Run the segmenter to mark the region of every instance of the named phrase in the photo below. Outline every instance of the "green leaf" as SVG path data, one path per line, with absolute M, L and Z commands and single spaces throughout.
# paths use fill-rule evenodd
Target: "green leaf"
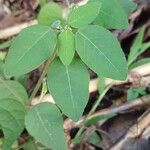
M 3 98 L 5 99 L 0 99 L 0 125 L 3 131 L 5 138 L 3 148 L 3 150 L 7 150 L 10 149 L 11 145 L 15 142 L 23 130 L 24 128 L 24 122 L 25 112 L 25 108 L 20 101 L 16 100 L 17 99 L 7 98 Z
M 39 15 L 38 16 L 38 23 L 40 24 L 49 26 L 50 25 L 54 22 L 58 20 L 62 20 L 62 8 L 56 3 L 51 2 L 43 6 L 41 10 L 40 11 Z
M 15 81 L 6 81 L 1 78 L 0 79 L 0 126 L 2 129 L 5 136 L 5 141 L 3 147 L 4 150 L 6 150 L 10 149 L 11 146 L 18 137 L 24 128 L 24 124 L 25 108 L 25 103 L 27 102 L 28 98 L 26 91 L 22 85 Z
M 28 80 L 29 76 L 27 75 L 23 75 L 15 77 L 15 80 L 22 84 L 27 90 L 28 86 Z
M 134 50 L 130 53 L 132 54 L 133 53 L 138 53 L 136 52 L 140 49 L 143 42 L 144 35 L 145 29 L 145 27 L 142 27 L 135 40 L 131 48 L 132 49 Z
M 130 70 L 137 67 L 142 66 L 142 65 L 150 63 L 150 58 L 146 58 L 142 59 L 132 64 L 129 68 Z
M 63 123 L 62 116 L 58 108 L 53 104 L 46 102 L 44 102 L 33 107 L 27 114 L 25 118 L 25 124 L 28 131 L 36 140 L 48 148 L 51 148 L 55 150 L 67 150 L 67 145 L 66 145 L 64 133 L 63 128 Z
M 50 29 L 49 27 L 40 25 L 35 25 L 25 29 L 22 31 L 21 32 L 13 42 L 9 51 L 6 59 L 5 70 L 5 74 L 13 76 L 22 75 L 31 71 L 37 68 L 38 67 L 53 54 L 55 49 L 56 43 L 56 36 L 55 32 Z
M 19 82 L 15 81 L 10 81 L 12 80 L 6 81 L 0 78 L 0 99 L 10 98 L 14 99 L 23 104 L 25 104 L 27 102 L 28 98 L 28 97 L 27 93 L 25 89 Z
M 98 15 L 100 11 L 101 5 L 101 3 L 97 1 L 98 2 L 91 2 L 82 6 L 73 8 L 69 15 L 68 20 L 68 24 L 73 27 L 75 28 L 79 28 L 89 24 L 93 22 L 96 18 Z
M 81 144 L 82 140 L 83 142 L 83 137 L 81 135 L 77 137 L 76 136 L 73 140 L 72 138 L 72 143 L 75 144 Z
M 0 50 L 6 49 L 6 48 L 10 47 L 11 43 L 12 43 L 13 39 L 11 39 L 1 44 L 0 45 Z
M 122 7 L 126 13 L 128 15 L 134 11 L 137 7 L 137 5 L 131 0 L 117 0 Z
M 130 88 L 127 92 L 127 100 L 130 101 L 134 100 L 135 99 L 140 95 L 143 95 L 141 96 L 146 95 L 146 88 L 142 88 L 144 87 L 140 88 L 142 87 L 138 88 Z
M 60 58 L 64 65 L 69 65 L 71 62 L 74 56 L 75 50 L 75 41 L 73 32 L 69 29 L 65 30 L 59 34 L 58 41 L 59 50 L 59 54 L 58 54 Z
M 30 140 L 28 141 L 27 142 L 23 144 L 22 148 L 24 149 L 22 150 L 37 150 L 36 146 L 34 142 L 35 141 Z
M 131 48 L 128 58 L 128 62 L 129 62 L 134 58 L 135 61 L 135 56 L 139 51 L 142 46 L 144 36 L 145 28 L 146 27 L 143 27 L 138 34 Z
M 89 92 L 89 76 L 86 68 L 84 64 L 78 59 L 73 60 L 73 61 L 69 66 L 65 66 L 61 63 L 59 59 L 56 59 L 52 65 L 50 66 L 48 74 L 48 86 L 49 90 L 53 97 L 56 103 L 60 108 L 63 112 L 65 114 L 69 117 L 75 121 L 76 121 L 81 117 L 88 100 Z
M 133 54 L 131 58 L 132 59 L 128 59 L 128 66 L 130 66 L 137 58 L 139 56 L 143 53 L 150 48 L 150 42 L 146 42 L 148 43 L 143 43 L 140 49 L 138 49 L 140 50 L 136 52 L 138 53 L 131 53 Z M 131 55 L 130 54 L 130 56 L 131 56 Z
M 0 60 L 3 61 L 5 60 L 7 53 L 6 51 L 0 51 Z
M 127 74 L 127 66 L 125 57 L 123 52 L 118 41 L 117 40 L 112 34 L 112 33 L 102 27 L 101 27 L 94 25 L 90 25 L 80 29 L 76 34 L 75 41 L 76 39 L 76 49 L 82 60 L 94 71 L 99 75 L 102 76 L 106 77 L 120 80 L 124 80 L 126 78 Z
M 100 114 L 95 114 L 95 116 L 92 116 L 87 119 L 85 123 L 85 127 L 86 125 L 87 127 L 92 125 L 96 125 L 97 123 L 101 121 L 105 121 L 115 116 L 117 114 L 114 113 L 110 113 L 112 114 L 107 114 L 101 115 L 103 114 L 98 115 Z
M 136 56 L 135 54 L 136 58 L 146 51 L 146 50 L 150 50 L 149 47 L 150 49 L 150 42 L 146 42 L 148 43 L 143 43 L 143 44 L 140 50 L 137 54 Z
M 42 6 L 46 5 L 46 1 L 48 0 L 39 0 L 40 7 L 44 7 Z
M 95 132 L 93 133 L 90 135 L 89 134 L 88 141 L 88 142 L 95 145 L 100 143 L 100 141 L 102 141 L 101 137 Z
M 100 12 L 96 20 L 95 19 L 95 24 L 100 25 L 107 28 L 112 29 L 124 29 L 128 27 L 128 19 L 126 14 L 121 6 L 118 2 L 117 0 L 95 0 L 101 2 L 102 6 L 100 10 Z
M 1 78 L 0 79 L 0 125 L 3 131 L 5 136 L 5 140 L 3 149 L 6 150 L 10 149 L 10 147 L 13 143 L 18 137 L 22 131 L 24 127 L 25 106 L 26 101 L 27 103 L 28 97 L 26 91 L 22 85 L 15 81 L 6 81 Z
M 127 92 L 127 100 L 129 101 L 133 100 L 139 96 L 139 93 L 135 91 L 131 88 L 131 90 L 130 88 Z

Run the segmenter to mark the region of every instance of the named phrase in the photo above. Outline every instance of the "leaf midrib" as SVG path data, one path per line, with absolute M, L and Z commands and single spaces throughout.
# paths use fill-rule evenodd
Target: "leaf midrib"
M 76 114 L 77 116 L 77 112 L 76 107 L 77 107 L 75 103 L 73 98 L 73 94 L 71 84 L 71 82 L 68 69 L 67 66 L 65 67 L 66 69 L 67 80 L 68 78 L 67 82 L 68 80 L 69 90 L 70 96 L 73 107 L 74 113 L 75 118 L 77 118 Z
M 49 132 L 49 131 L 45 125 L 44 124 L 39 112 L 36 108 L 35 111 L 37 115 L 37 116 L 39 119 L 41 123 L 41 124 L 43 127 L 45 131 L 49 136 L 48 136 L 55 146 L 56 148 L 57 146 L 57 145 L 55 141 L 52 137 L 52 136 Z

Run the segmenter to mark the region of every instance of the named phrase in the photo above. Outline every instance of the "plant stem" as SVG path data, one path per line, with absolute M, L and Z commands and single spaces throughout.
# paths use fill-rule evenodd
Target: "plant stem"
M 112 84 L 111 84 L 107 87 L 106 88 L 101 94 L 96 102 L 90 111 L 87 116 L 87 118 L 92 114 L 93 114 L 101 101 L 104 97 L 108 91 L 112 86 Z
M 11 43 L 12 43 L 13 39 L 11 39 L 1 44 L 0 45 L 0 50 L 2 50 L 6 48 L 10 47 Z
M 53 56 L 48 59 L 46 63 L 43 71 L 34 89 L 29 99 L 29 102 L 31 102 L 31 101 L 36 95 L 42 83 L 44 78 L 48 71 L 49 65 L 51 64 L 55 57 L 55 53 Z
M 88 114 L 84 120 L 82 125 L 78 132 L 77 133 L 74 139 L 78 138 L 82 133 L 85 127 L 85 123 L 92 114 L 94 113 L 100 102 L 104 97 L 105 95 L 112 86 L 112 84 L 110 85 L 103 91 L 98 99 Z

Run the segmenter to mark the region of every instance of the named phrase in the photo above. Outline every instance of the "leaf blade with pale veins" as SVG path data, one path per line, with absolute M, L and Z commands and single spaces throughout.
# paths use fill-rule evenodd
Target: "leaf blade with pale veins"
M 122 80 L 126 79 L 127 73 L 127 65 L 126 60 L 119 43 L 116 38 L 112 35 L 112 33 L 102 27 L 94 25 L 90 25 L 80 29 L 76 34 L 75 37 L 76 45 L 76 49 L 82 60 L 94 71 L 99 75 L 105 76 L 106 77 L 115 79 Z
M 3 98 L 5 99 L 0 99 L 0 124 L 4 134 L 4 139 L 3 150 L 5 150 L 12 149 L 10 148 L 15 141 L 19 136 L 23 130 L 24 128 L 24 119 L 26 110 L 25 109 L 24 105 L 19 101 L 14 99 L 8 98 Z
M 131 13 L 137 8 L 137 4 L 130 0 L 117 0 L 128 16 L 129 14 L 130 16 L 130 12 Z
M 48 82 L 47 80 L 48 88 L 58 106 L 60 107 L 64 114 L 68 116 L 72 119 L 76 121 L 80 118 L 83 112 L 88 100 L 89 92 L 89 88 L 88 90 L 89 84 L 89 76 L 85 66 L 80 60 L 76 59 L 68 66 L 64 66 L 59 59 L 56 59 L 52 65 L 50 66 L 48 74 Z
M 92 2 L 85 5 L 81 6 L 77 8 L 72 9 L 68 18 L 68 24 L 73 27 L 75 28 L 79 28 L 89 24 L 92 23 L 99 13 L 101 7 L 101 3 L 97 1 L 98 2 Z
M 37 68 L 38 67 L 54 53 L 54 51 L 56 44 L 56 36 L 55 32 L 50 29 L 49 27 L 40 25 L 34 25 L 23 30 L 16 38 L 13 42 L 6 58 L 5 69 L 5 74 L 8 75 L 15 76 L 22 75 L 31 71 Z
M 96 25 L 100 25 L 106 28 L 113 29 L 124 29 L 128 27 L 128 20 L 127 16 L 125 12 L 117 0 L 95 0 L 101 2 L 102 6 L 101 7 L 100 12 L 98 16 L 94 22 Z M 89 2 L 94 1 L 92 0 Z
M 25 104 L 26 103 L 28 99 L 28 95 L 25 89 L 20 83 L 16 81 L 13 81 L 9 80 L 11 81 L 6 81 L 0 78 L 0 99 L 11 98 L 15 99 L 23 104 Z
M 63 128 L 63 123 L 62 116 L 58 108 L 53 104 L 46 102 L 44 102 L 33 107 L 27 114 L 25 118 L 25 124 L 28 131 L 36 140 L 45 146 L 49 148 L 51 148 L 55 150 L 61 150 L 59 149 L 67 150 L 67 145 L 66 145 L 64 133 Z M 31 121 L 32 119 L 32 123 Z

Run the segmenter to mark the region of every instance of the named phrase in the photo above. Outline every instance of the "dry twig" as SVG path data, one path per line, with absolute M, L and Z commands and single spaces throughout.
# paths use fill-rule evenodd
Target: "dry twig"
M 7 39 L 17 34 L 23 29 L 29 26 L 37 24 L 37 20 L 32 20 L 34 21 L 27 22 L 13 26 L 14 27 L 5 28 L 7 29 L 0 30 L 0 40 L 5 39 Z

